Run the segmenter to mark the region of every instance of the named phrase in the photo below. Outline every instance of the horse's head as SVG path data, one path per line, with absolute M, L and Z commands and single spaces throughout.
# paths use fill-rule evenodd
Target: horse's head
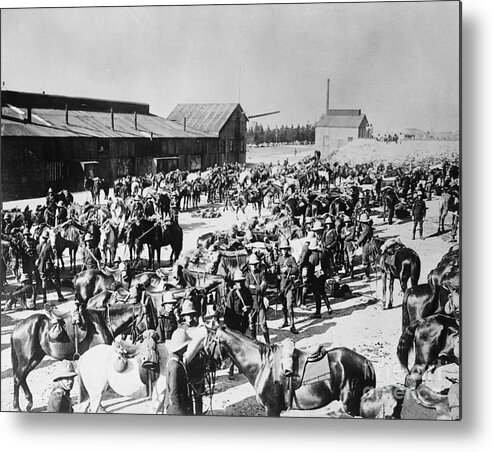
M 206 355 L 210 361 L 214 362 L 217 367 L 220 367 L 225 358 L 222 351 L 220 340 L 220 331 L 225 328 L 213 319 L 209 324 L 205 324 L 204 326 L 206 329 L 206 335 L 203 348 Z M 217 336 L 219 331 L 219 337 Z

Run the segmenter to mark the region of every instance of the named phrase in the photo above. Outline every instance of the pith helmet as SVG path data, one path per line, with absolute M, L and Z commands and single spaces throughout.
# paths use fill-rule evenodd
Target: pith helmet
M 320 231 L 324 229 L 324 227 L 321 222 L 322 221 L 316 220 L 312 228 L 313 231 Z
M 371 221 L 368 215 L 369 214 L 363 213 L 360 217 L 359 222 L 363 223 L 367 223 Z
M 23 230 L 23 235 L 31 235 L 30 231 L 28 227 L 25 227 Z
M 85 233 L 84 240 L 86 242 L 91 241 L 93 240 L 93 236 L 91 234 L 87 233 L 86 235 Z
M 327 225 L 332 224 L 334 224 L 334 219 L 330 216 L 328 216 L 325 221 L 326 226 Z
M 182 328 L 177 328 L 173 333 L 172 337 L 170 341 L 165 344 L 169 352 L 176 353 L 187 348 L 191 340 L 190 336 L 187 334 L 186 330 Z
M 291 248 L 289 243 L 287 239 L 283 239 L 280 244 L 279 248 L 282 249 L 289 249 Z
M 194 308 L 194 306 L 191 300 L 189 299 L 185 299 L 183 302 L 181 310 L 181 315 L 195 315 L 198 313 L 197 312 Z
M 65 207 L 64 203 L 62 202 L 64 201 L 59 201 L 57 204 L 58 207 Z
M 248 263 L 249 264 L 253 265 L 254 264 L 258 264 L 259 262 L 259 261 L 255 253 L 254 253 L 249 256 Z
M 318 243 L 316 239 L 312 239 L 310 242 L 308 249 L 313 251 L 314 250 L 318 250 L 319 248 Z
M 74 369 L 73 365 L 71 361 L 66 360 L 59 363 L 55 372 L 53 379 L 54 383 L 60 379 L 69 378 L 73 378 L 78 375 L 77 374 Z
M 246 279 L 242 271 L 238 269 L 238 270 L 235 271 L 233 279 L 234 282 L 240 281 L 244 281 Z

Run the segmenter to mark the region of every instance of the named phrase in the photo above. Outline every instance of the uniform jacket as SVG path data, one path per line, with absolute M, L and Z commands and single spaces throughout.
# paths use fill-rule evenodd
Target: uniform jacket
M 55 256 L 54 252 L 51 245 L 50 241 L 46 241 L 46 242 L 37 246 L 36 250 L 38 255 L 37 264 L 38 269 L 40 273 L 45 272 L 54 266 Z
M 253 298 L 250 291 L 247 287 L 243 287 L 239 290 L 233 289 L 229 292 L 226 303 L 226 307 L 224 316 L 224 320 L 227 327 L 245 334 L 249 324 L 249 311 L 245 312 L 243 310 L 244 306 L 251 308 L 253 307 Z
M 279 270 L 281 277 L 281 281 L 280 288 L 281 292 L 294 289 L 294 281 L 298 275 L 298 266 L 294 257 L 290 255 L 286 257 L 282 254 L 277 260 Z M 283 271 L 283 267 L 287 267 L 287 271 Z
M 266 284 L 264 280 L 264 271 L 260 269 L 257 271 L 253 272 L 249 269 L 245 275 L 246 279 L 245 283 L 246 287 L 250 290 L 253 300 L 253 308 L 256 309 L 263 307 L 262 299 L 265 293 L 266 288 Z
M 93 269 L 99 269 L 98 264 L 100 260 L 101 262 L 101 253 L 99 248 L 97 247 L 96 247 L 88 249 L 84 249 L 83 254 L 82 260 L 86 270 Z M 98 262 L 96 262 L 94 258 L 96 258 Z
M 426 214 L 426 206 L 425 202 L 421 199 L 416 199 L 413 204 L 412 211 L 412 216 L 413 216 L 415 220 L 423 220 Z
M 359 246 L 364 246 L 370 242 L 373 236 L 373 229 L 371 225 L 367 223 L 362 223 L 361 226 L 361 233 L 358 242 L 357 242 Z
M 66 413 L 73 413 L 73 409 L 69 391 L 66 390 L 58 386 L 56 386 L 53 390 L 49 398 L 47 405 L 47 412 Z
M 327 230 L 324 234 L 323 239 L 323 241 L 322 239 L 324 249 L 334 251 L 337 245 L 339 238 L 337 232 L 335 228 Z
M 167 388 L 166 401 L 166 413 L 176 415 L 189 415 L 193 414 L 192 401 L 189 390 L 187 373 L 184 364 L 178 356 L 173 353 L 168 359 L 166 371 L 166 384 Z

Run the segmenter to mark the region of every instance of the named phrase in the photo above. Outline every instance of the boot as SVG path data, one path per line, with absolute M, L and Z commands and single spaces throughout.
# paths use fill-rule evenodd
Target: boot
M 270 339 L 269 334 L 268 332 L 264 332 L 263 335 L 264 339 L 266 344 L 270 345 Z
M 330 316 L 333 312 L 333 310 L 332 310 L 329 300 L 325 296 L 324 301 L 328 311 L 328 313 Z
M 284 321 L 282 325 L 281 324 L 281 328 L 285 328 L 285 327 L 289 326 L 288 318 L 287 316 L 287 312 L 284 312 Z
M 299 333 L 295 326 L 294 315 L 295 314 L 292 314 L 291 319 L 291 327 L 290 329 L 291 333 L 296 334 L 298 334 Z

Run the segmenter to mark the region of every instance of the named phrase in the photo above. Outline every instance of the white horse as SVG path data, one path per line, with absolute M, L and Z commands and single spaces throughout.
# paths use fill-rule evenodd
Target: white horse
M 118 355 L 111 345 L 101 344 L 89 349 L 79 360 L 79 379 L 81 390 L 81 405 L 77 411 L 86 412 L 90 409 L 93 413 L 106 411 L 101 405 L 103 395 L 109 387 L 117 394 L 135 399 L 147 397 L 147 387 L 141 380 L 139 370 L 141 357 L 129 358 L 124 372 L 119 372 L 113 367 Z M 151 390 L 152 408 L 153 413 L 161 412 L 164 403 L 166 387 L 166 366 L 169 355 L 165 343 L 158 343 L 155 348 L 159 356 L 159 376 L 152 384 Z M 187 330 L 192 339 L 184 356 L 184 362 L 190 362 L 203 347 L 208 332 L 204 324 Z

